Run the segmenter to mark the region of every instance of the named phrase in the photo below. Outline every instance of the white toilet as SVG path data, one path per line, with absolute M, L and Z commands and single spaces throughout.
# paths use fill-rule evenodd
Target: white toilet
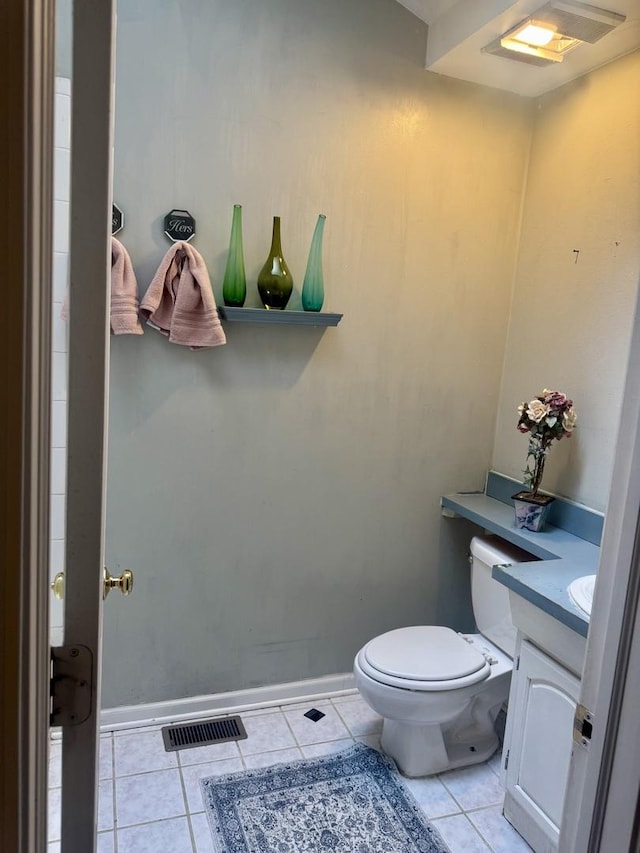
M 494 729 L 495 718 L 508 697 L 516 632 L 511 620 L 508 590 L 490 577 L 493 565 L 532 561 L 532 556 L 494 535 L 473 538 L 470 549 L 472 603 L 479 634 L 464 635 L 441 626 L 421 626 L 396 629 L 372 639 L 357 654 L 354 666 L 356 684 L 364 700 L 384 719 L 381 742 L 383 750 L 394 759 L 403 774 L 410 777 L 421 777 L 486 760 L 497 748 L 499 741 Z

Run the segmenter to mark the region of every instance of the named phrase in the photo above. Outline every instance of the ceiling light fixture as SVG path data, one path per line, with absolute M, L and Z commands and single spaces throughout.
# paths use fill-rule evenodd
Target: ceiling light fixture
M 594 43 L 626 20 L 625 16 L 589 5 L 571 0 L 553 0 L 482 49 L 483 52 L 518 60 L 537 65 L 562 62 L 565 55 L 571 50 L 584 42 Z
M 506 49 L 539 57 L 545 60 L 553 62 L 562 62 L 565 54 L 582 42 L 578 39 L 570 37 L 558 32 L 555 26 L 540 20 L 529 18 L 503 35 L 500 40 L 501 46 Z
M 532 46 L 544 47 L 552 40 L 556 32 L 555 28 L 547 25 L 542 22 L 538 22 L 533 20 L 529 20 L 512 32 L 511 38 Z

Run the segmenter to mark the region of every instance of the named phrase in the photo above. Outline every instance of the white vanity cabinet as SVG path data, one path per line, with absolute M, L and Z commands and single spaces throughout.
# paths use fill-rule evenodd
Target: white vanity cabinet
M 493 471 L 488 473 L 485 493 L 442 496 L 441 503 L 447 517 L 464 517 L 532 554 L 532 562 L 494 566 L 491 575 L 508 589 L 512 620 L 518 630 L 503 750 L 502 780 L 505 787 L 504 815 L 537 853 L 553 853 L 557 851 L 572 750 L 584 748 L 573 743 L 573 724 L 583 670 L 589 619 L 569 598 L 568 587 L 579 577 L 595 574 L 599 563 L 603 516 L 557 497 L 559 527 L 547 526 L 542 533 L 534 533 L 514 527 L 511 497 L 517 483 Z
M 513 621 L 518 630 L 503 752 L 502 778 L 506 789 L 504 805 L 504 815 L 536 853 L 553 853 L 557 850 L 573 742 L 573 723 L 580 690 L 580 681 L 586 648 L 586 638 L 543 611 L 510 589 L 509 595 Z
M 537 853 L 546 853 L 557 849 L 571 755 L 573 722 L 581 683 L 578 678 L 530 642 L 520 636 L 509 702 L 509 740 L 505 747 L 504 755 L 506 791 L 504 811 L 506 817 Z

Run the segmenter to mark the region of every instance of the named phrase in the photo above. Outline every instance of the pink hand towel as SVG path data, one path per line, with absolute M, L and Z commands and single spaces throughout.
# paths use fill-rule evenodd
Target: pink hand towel
M 141 310 L 150 325 L 169 338 L 170 342 L 191 347 L 195 349 L 218 346 L 226 343 L 226 338 L 220 322 L 206 266 L 202 257 L 188 242 L 179 241 L 173 244 L 163 259 L 142 301 Z
M 110 310 L 110 319 L 111 333 L 115 335 L 128 334 L 143 335 L 143 329 L 139 317 L 139 307 L 137 283 L 131 260 L 126 248 L 116 239 L 112 237 L 111 301 Z

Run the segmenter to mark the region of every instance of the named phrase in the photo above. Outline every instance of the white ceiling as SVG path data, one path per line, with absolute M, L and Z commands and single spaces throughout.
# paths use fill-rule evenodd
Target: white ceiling
M 566 56 L 563 62 L 541 67 L 482 53 L 482 48 L 543 6 L 546 0 L 397 0 L 404 6 L 429 25 L 426 60 L 426 68 L 431 71 L 528 96 L 538 96 L 640 47 L 640 0 L 592 0 L 592 4 L 625 15 L 627 20 L 595 44 L 582 44 Z

